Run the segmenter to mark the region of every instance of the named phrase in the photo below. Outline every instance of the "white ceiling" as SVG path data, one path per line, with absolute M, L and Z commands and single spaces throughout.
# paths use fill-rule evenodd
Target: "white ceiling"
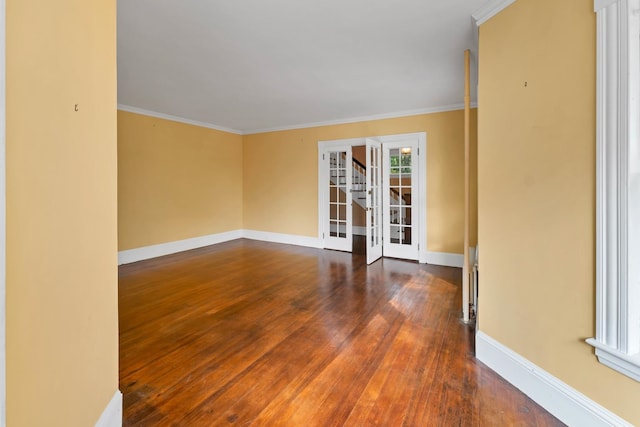
M 463 51 L 473 45 L 471 14 L 486 4 L 486 0 L 128 0 L 118 0 L 118 101 L 121 105 L 205 123 L 246 133 L 258 130 L 292 127 L 314 123 L 347 120 L 360 117 L 397 114 L 449 107 L 463 103 Z

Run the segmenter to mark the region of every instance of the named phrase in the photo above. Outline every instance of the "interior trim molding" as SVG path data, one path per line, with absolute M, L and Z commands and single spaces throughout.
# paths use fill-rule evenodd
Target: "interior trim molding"
M 640 20 L 638 16 L 640 0 L 595 0 L 594 5 L 597 20 L 596 91 L 596 326 L 595 337 L 587 339 L 587 343 L 595 347 L 595 355 L 601 363 L 635 380 L 640 381 L 640 273 L 636 265 L 640 246 L 637 230 L 640 211 L 640 195 L 637 182 L 638 178 L 637 165 L 640 160 L 640 154 L 637 149 L 640 105 Z
M 212 129 L 220 131 L 239 135 L 243 135 L 242 131 L 213 124 L 189 119 L 185 118 L 143 109 L 140 108 L 122 104 L 118 104 L 117 109 L 123 111 L 146 116 L 153 117 L 176 122 L 187 124 L 200 127 Z
M 120 251 L 118 253 L 118 265 L 122 265 L 153 258 L 176 253 L 243 238 L 268 242 L 287 244 L 316 248 L 322 248 L 322 244 L 319 238 L 295 235 L 269 232 L 239 229 L 226 232 L 213 234 L 192 238 Z
M 426 251 L 426 263 L 429 264 L 444 266 L 462 268 L 464 258 L 463 254 L 448 253 L 440 252 Z
M 238 239 L 243 238 L 273 243 L 285 244 L 323 249 L 323 242 L 321 238 L 253 230 L 238 229 L 231 231 L 154 245 L 121 251 L 118 252 L 118 265 L 126 264 L 176 253 Z M 453 267 L 461 267 L 463 262 L 463 255 L 450 253 L 426 251 L 426 262 L 430 264 Z M 352 227 L 356 229 L 366 231 L 366 227 Z M 475 248 L 470 248 L 472 259 Z
M 516 1 L 514 0 L 493 0 L 472 14 L 472 17 L 475 21 L 478 26 L 482 25 L 484 23 Z
M 590 338 L 585 341 L 595 348 L 595 354 L 599 362 L 639 382 L 640 382 L 640 354 L 629 355 L 618 350 L 593 338 Z
M 95 425 L 95 427 L 122 427 L 123 411 L 123 398 L 122 393 L 117 389 L 110 401 L 105 408 L 103 412 L 98 420 Z
M 640 210 L 640 195 L 637 184 L 638 174 L 636 166 L 640 160 L 640 154 L 637 150 L 640 106 L 640 20 L 638 16 L 640 0 L 594 1 L 594 7 L 597 13 L 596 112 L 596 318 L 595 337 L 586 340 L 595 348 L 595 354 L 601 363 L 640 382 L 640 273 L 637 267 L 637 260 L 640 249 L 637 220 Z
M 263 241 L 268 242 L 294 245 L 315 248 L 323 248 L 322 243 L 320 239 L 312 237 L 279 233 L 249 230 L 243 230 L 243 237 L 247 239 Z
M 600 10 L 605 8 L 617 2 L 619 0 L 594 0 L 594 11 L 597 12 Z
M 379 114 L 327 121 L 304 123 L 296 125 L 268 128 L 245 131 L 244 135 L 291 130 L 326 126 L 346 124 L 369 121 L 406 117 L 418 115 L 463 110 L 465 104 L 453 104 L 449 105 L 426 108 Z M 477 108 L 477 103 L 471 103 L 472 108 Z
M 234 230 L 226 232 L 202 236 L 176 241 L 169 242 L 132 249 L 120 251 L 118 253 L 118 265 L 126 264 L 157 257 L 194 249 L 228 241 L 238 239 L 243 237 L 243 230 Z
M 324 126 L 337 125 L 377 120 L 389 119 L 413 116 L 418 115 L 453 111 L 465 109 L 463 104 L 456 104 L 412 110 L 349 118 L 328 121 L 304 123 L 295 125 L 258 129 L 243 131 L 210 123 L 198 121 L 144 109 L 123 104 L 118 104 L 118 110 L 167 120 L 192 125 L 216 130 L 238 135 L 249 135 L 263 133 L 319 127 Z M 471 103 L 471 108 L 477 108 L 477 103 Z
M 565 383 L 481 331 L 477 331 L 476 336 L 476 357 L 497 373 L 567 425 L 586 426 L 618 426 L 631 427 L 632 425 L 620 417 Z
M 431 264 L 443 266 L 462 268 L 464 260 L 464 254 L 451 253 L 428 251 L 426 251 L 426 263 Z M 475 250 L 475 248 L 470 248 L 470 255 L 471 259 L 475 259 L 473 253 Z

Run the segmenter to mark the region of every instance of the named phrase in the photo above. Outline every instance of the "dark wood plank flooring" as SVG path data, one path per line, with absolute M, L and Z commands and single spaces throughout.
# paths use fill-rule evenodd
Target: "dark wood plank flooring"
M 361 241 L 353 254 L 252 241 L 244 239 L 120 267 L 120 388 L 124 394 L 124 426 L 204 426 L 227 425 L 328 426 L 559 426 L 560 422 L 474 358 L 474 328 L 459 321 L 461 270 L 386 259 L 366 267 Z

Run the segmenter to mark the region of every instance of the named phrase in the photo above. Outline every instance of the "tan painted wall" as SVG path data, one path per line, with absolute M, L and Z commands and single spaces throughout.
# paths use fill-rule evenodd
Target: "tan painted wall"
M 196 126 L 126 112 L 118 111 L 118 190 L 119 250 L 123 250 L 235 230 L 242 229 L 242 205 L 243 155 L 242 136 Z
M 317 237 L 317 197 L 317 145 L 318 141 L 427 131 L 428 250 L 455 253 L 463 253 L 463 228 L 464 119 L 463 110 L 441 113 L 356 123 L 250 135 L 244 136 L 244 229 Z M 474 128 L 471 141 L 475 144 L 476 133 Z M 471 120 L 475 125 L 475 109 Z
M 595 232 L 595 86 L 596 26 L 592 0 L 519 0 L 480 27 L 479 122 L 479 211 L 480 269 L 481 273 L 479 325 L 481 330 L 599 403 L 635 424 L 640 425 L 640 384 L 598 363 L 591 347 L 584 343 L 585 338 L 594 336 L 595 322 Z
M 116 0 L 79 1 L 75 0 L 6 0 L 7 65 L 7 191 L 6 202 L 7 224 L 6 318 L 7 338 L 7 426 L 93 426 L 118 387 L 118 356 L 116 202 Z

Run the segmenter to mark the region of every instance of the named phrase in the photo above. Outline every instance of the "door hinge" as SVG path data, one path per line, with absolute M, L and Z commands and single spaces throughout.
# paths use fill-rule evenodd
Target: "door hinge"
M 325 234 L 323 232 L 322 234 L 322 238 L 324 239 L 325 238 Z
M 323 160 L 325 160 L 325 154 L 323 154 L 322 157 Z

